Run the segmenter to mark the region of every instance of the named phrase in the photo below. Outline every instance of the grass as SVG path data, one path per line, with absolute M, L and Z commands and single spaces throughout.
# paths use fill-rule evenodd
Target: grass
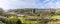
M 60 15 L 55 15 L 50 17 L 52 19 L 59 19 L 60 22 Z M 56 20 L 52 21 L 54 20 L 50 21 L 49 20 L 48 24 L 56 24 Z
M 55 19 L 60 19 L 60 15 L 53 15 L 55 16 L 51 16 L 50 18 Z

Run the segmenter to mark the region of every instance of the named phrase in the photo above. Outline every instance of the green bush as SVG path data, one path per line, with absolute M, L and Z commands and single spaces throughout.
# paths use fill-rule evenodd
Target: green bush
M 8 18 L 6 23 L 9 24 L 17 24 L 18 20 L 18 18 L 14 16 L 12 16 Z
M 0 23 L 1 24 L 6 24 L 1 21 L 0 22 Z

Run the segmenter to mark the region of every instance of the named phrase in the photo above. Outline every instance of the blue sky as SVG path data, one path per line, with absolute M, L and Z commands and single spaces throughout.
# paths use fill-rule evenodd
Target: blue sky
M 3 8 L 5 10 L 9 9 L 22 8 L 60 8 L 60 0 L 0 0 L 0 8 Z

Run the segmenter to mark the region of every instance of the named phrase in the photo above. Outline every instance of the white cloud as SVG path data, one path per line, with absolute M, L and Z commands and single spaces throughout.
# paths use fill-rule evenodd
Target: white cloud
M 48 2 L 43 5 L 41 5 L 45 8 L 60 8 L 60 2 L 53 0 L 49 0 L 45 2 Z
M 60 2 L 56 2 L 55 0 L 44 0 L 44 2 L 42 3 L 39 2 L 39 0 L 0 0 L 0 7 L 4 8 L 6 11 L 6 9 L 10 9 L 11 7 L 11 9 L 16 8 L 60 8 Z
M 47 3 L 46 3 L 44 7 L 51 8 L 57 7 L 55 6 L 56 4 L 57 3 L 49 2 Z
M 56 8 L 60 8 L 60 2 L 56 2 Z

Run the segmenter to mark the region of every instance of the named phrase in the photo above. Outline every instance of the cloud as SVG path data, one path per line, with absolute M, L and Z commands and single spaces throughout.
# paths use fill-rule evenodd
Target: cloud
M 56 8 L 60 8 L 60 2 L 56 2 Z
M 52 1 L 48 1 L 48 2 L 44 4 L 44 8 L 55 8 L 56 7 L 56 3 Z
M 43 8 L 60 8 L 60 4 L 59 6 L 60 3 L 59 1 L 60 1 L 60 0 L 46 0 L 42 3 Z
M 1 7 L 6 10 L 7 9 L 20 8 L 60 8 L 60 0 L 0 0 L 0 7 Z

